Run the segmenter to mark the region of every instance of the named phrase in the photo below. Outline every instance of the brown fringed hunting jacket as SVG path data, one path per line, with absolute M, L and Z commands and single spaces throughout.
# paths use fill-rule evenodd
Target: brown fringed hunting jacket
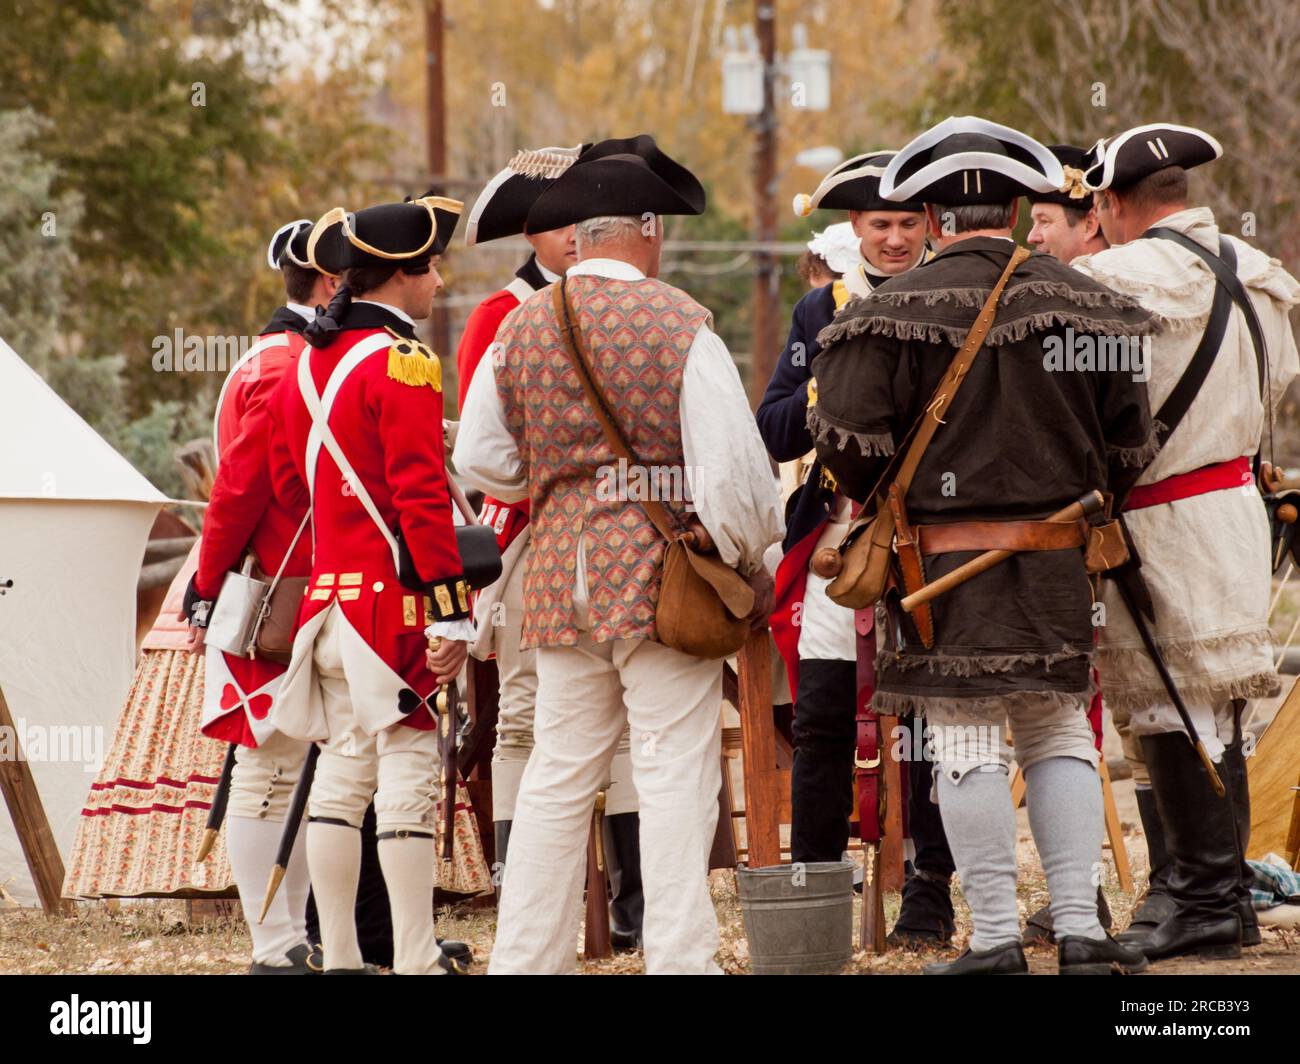
M 912 525 L 981 520 L 1042 519 L 1093 489 L 1124 494 L 1156 452 L 1138 339 L 1154 329 L 1153 319 L 1138 304 L 1043 254 L 1034 254 L 1011 276 L 987 339 L 921 461 L 906 500 Z M 1015 247 L 1011 240 L 975 236 L 955 242 L 926 264 L 890 280 L 845 308 L 818 337 L 823 349 L 812 365 L 816 388 L 807 416 L 820 458 L 852 498 L 865 499 L 902 438 L 924 409 Z M 921 708 L 937 699 L 988 700 L 1012 691 L 1087 693 L 1093 644 L 1093 596 L 1080 548 L 1020 553 L 933 601 L 935 645 L 927 650 L 893 592 L 887 598 L 889 630 L 878 655 L 875 706 L 885 712 Z M 978 554 L 972 550 L 928 556 L 925 576 L 931 582 Z M 1098 337 L 1125 339 L 1100 345 Z

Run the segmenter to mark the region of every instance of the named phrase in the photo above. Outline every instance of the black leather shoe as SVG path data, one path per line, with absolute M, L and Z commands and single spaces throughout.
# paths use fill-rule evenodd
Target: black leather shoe
M 456 940 L 446 940 L 438 938 L 437 944 L 444 955 L 451 957 L 466 966 L 472 964 L 474 959 L 471 947 L 466 943 Z
M 1167 886 L 1177 910 L 1145 937 L 1127 939 L 1124 945 L 1136 947 L 1152 962 L 1193 953 L 1204 959 L 1231 959 L 1241 956 L 1242 924 L 1239 906 L 1242 868 L 1236 819 L 1230 795 L 1220 798 L 1212 788 L 1196 752 L 1182 732 L 1142 736 L 1141 741 L 1171 862 Z
M 1138 947 L 1166 920 L 1173 916 L 1177 909 L 1177 905 L 1164 887 L 1163 883 L 1157 884 L 1153 881 L 1144 894 L 1134 912 L 1127 929 L 1116 938 L 1122 945 Z
M 1108 934 L 1104 939 L 1092 939 L 1071 935 L 1062 936 L 1058 945 L 1058 975 L 1086 975 L 1135 974 L 1148 968 L 1148 961 L 1142 953 L 1122 945 Z
M 1049 902 L 1027 919 L 1022 941 L 1025 946 L 1051 945 L 1056 942 L 1053 919 Z M 1099 886 L 1097 893 L 1097 909 L 1098 921 L 1104 931 L 1109 932 L 1113 919 L 1103 892 Z
M 332 969 L 328 968 L 324 970 L 323 974 L 327 976 L 350 975 L 377 975 L 381 974 L 380 970 L 377 966 L 370 964 L 364 964 L 362 968 L 358 969 Z
M 439 958 L 437 962 L 438 966 L 448 975 L 469 975 L 469 970 L 468 965 L 453 956 L 450 956 L 444 952 Z
M 1022 946 L 1019 942 L 1010 942 L 991 950 L 979 952 L 968 949 L 959 957 L 951 962 L 927 965 L 923 970 L 924 975 L 1028 975 L 1028 967 Z
M 950 879 L 918 868 L 905 879 L 899 917 L 886 940 L 888 947 L 912 951 L 931 949 L 946 945 L 951 939 L 955 930 L 954 914 L 950 890 Z
M 501 903 L 501 886 L 504 876 L 504 872 L 512 824 L 512 820 L 499 820 L 494 822 L 494 864 L 492 870 L 495 893 L 498 907 Z
M 273 966 L 255 962 L 249 967 L 248 975 L 297 975 L 314 974 L 308 963 L 312 952 L 306 944 L 301 944 L 288 951 L 285 956 L 291 963 L 286 966 Z

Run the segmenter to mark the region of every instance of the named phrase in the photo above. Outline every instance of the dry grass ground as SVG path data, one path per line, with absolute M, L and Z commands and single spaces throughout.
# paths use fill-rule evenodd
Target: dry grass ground
M 242 919 L 219 919 L 188 926 L 184 902 L 174 901 L 123 902 L 115 912 L 103 903 L 83 904 L 71 919 L 48 920 L 32 909 L 0 913 L 0 973 L 48 974 L 63 973 L 120 974 L 239 974 L 247 968 L 248 938 Z M 1220 962 L 1185 960 L 1162 963 L 1153 973 L 1300 974 L 1300 936 L 1265 929 L 1263 946 L 1247 951 L 1241 960 Z M 749 948 L 731 872 L 714 872 L 710 883 L 722 933 L 718 961 L 728 974 L 747 974 L 750 968 Z M 853 974 L 917 974 L 925 963 L 953 957 L 969 934 L 969 913 L 958 897 L 958 936 L 952 950 L 927 954 L 890 953 L 880 957 L 857 953 L 844 970 Z M 495 910 L 462 908 L 445 913 L 439 920 L 439 934 L 470 942 L 478 959 L 472 972 L 483 973 L 495 932 Z M 1041 869 L 1030 842 L 1022 814 L 1019 899 L 1022 916 L 1031 913 L 1048 899 Z M 579 971 L 588 974 L 637 974 L 644 970 L 640 954 L 620 954 L 606 961 L 579 962 Z M 1126 922 L 1133 900 L 1118 890 L 1108 856 L 1107 897 L 1120 927 Z M 1056 968 L 1052 949 L 1034 949 L 1029 956 L 1034 972 L 1050 975 Z M 1136 835 L 1128 838 L 1139 881 L 1144 871 L 1141 839 Z M 891 923 L 897 914 L 897 895 L 886 897 L 886 920 Z

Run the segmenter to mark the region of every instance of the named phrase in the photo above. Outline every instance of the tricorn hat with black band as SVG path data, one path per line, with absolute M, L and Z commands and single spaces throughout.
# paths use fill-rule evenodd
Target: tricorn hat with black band
M 1062 164 L 1065 180 L 1061 188 L 1050 192 L 1035 191 L 1028 195 L 1031 204 L 1050 203 L 1087 212 L 1093 205 L 1093 196 L 1084 181 L 1084 173 L 1095 160 L 1091 150 L 1072 145 L 1051 145 L 1050 150 Z
M 1214 160 L 1222 156 L 1222 147 L 1214 137 L 1196 128 L 1169 124 L 1149 124 L 1130 129 L 1111 138 L 1099 140 L 1093 149 L 1093 162 L 1084 175 L 1085 185 L 1092 191 L 1111 189 L 1121 191 L 1153 173 L 1171 166 L 1179 166 L 1186 170 Z
M 555 147 L 519 151 L 488 183 L 472 207 L 466 223 L 465 244 L 469 246 L 523 233 L 529 211 L 538 197 L 576 161 L 585 146 L 571 148 Z
M 278 229 L 272 237 L 268 245 L 267 258 L 268 265 L 273 269 L 279 270 L 287 263 L 307 269 L 314 269 L 307 255 L 307 243 L 314 224 L 311 219 L 300 219 L 285 224 Z
M 920 200 L 902 201 L 887 201 L 882 198 L 879 191 L 881 178 L 895 153 L 891 151 L 877 151 L 856 156 L 841 163 L 827 174 L 812 195 L 801 193 L 795 196 L 793 206 L 796 217 L 807 217 L 814 209 L 827 209 L 861 211 L 904 211 L 923 212 L 924 206 Z
M 1022 195 L 1058 190 L 1065 181 L 1061 164 L 1047 147 L 1020 131 L 974 116 L 949 117 L 901 148 L 888 165 L 880 182 L 880 197 L 895 202 L 919 199 L 926 203 L 950 206 L 1009 203 Z
M 328 212 L 315 223 L 307 243 L 308 258 L 311 265 L 322 273 L 337 277 L 344 269 L 375 265 L 399 266 L 423 263 L 443 252 L 450 241 L 463 207 L 462 202 L 440 196 L 426 195 L 406 202 L 377 205 L 352 213 L 339 206 Z
M 653 137 L 644 134 L 631 138 L 612 139 L 595 143 L 536 199 L 527 217 L 526 231 L 533 233 L 556 229 L 592 218 L 608 216 L 673 215 L 699 215 L 705 210 L 706 193 L 697 178 L 687 169 L 658 148 Z

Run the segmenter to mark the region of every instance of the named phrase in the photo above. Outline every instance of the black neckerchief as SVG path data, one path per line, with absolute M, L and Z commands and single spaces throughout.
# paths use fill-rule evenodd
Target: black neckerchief
M 274 312 L 269 321 L 260 331 L 258 335 L 263 336 L 276 333 L 289 332 L 301 335 L 308 322 L 300 314 L 286 306 L 281 306 Z
M 536 259 L 536 254 L 534 253 L 515 271 L 515 276 L 523 280 L 532 287 L 534 291 L 538 291 L 546 287 L 550 283 L 542 273 Z
M 376 304 L 355 301 L 350 303 L 339 326 L 340 331 L 344 330 L 389 328 L 404 338 L 413 340 L 417 339 L 414 326 L 390 311 Z

